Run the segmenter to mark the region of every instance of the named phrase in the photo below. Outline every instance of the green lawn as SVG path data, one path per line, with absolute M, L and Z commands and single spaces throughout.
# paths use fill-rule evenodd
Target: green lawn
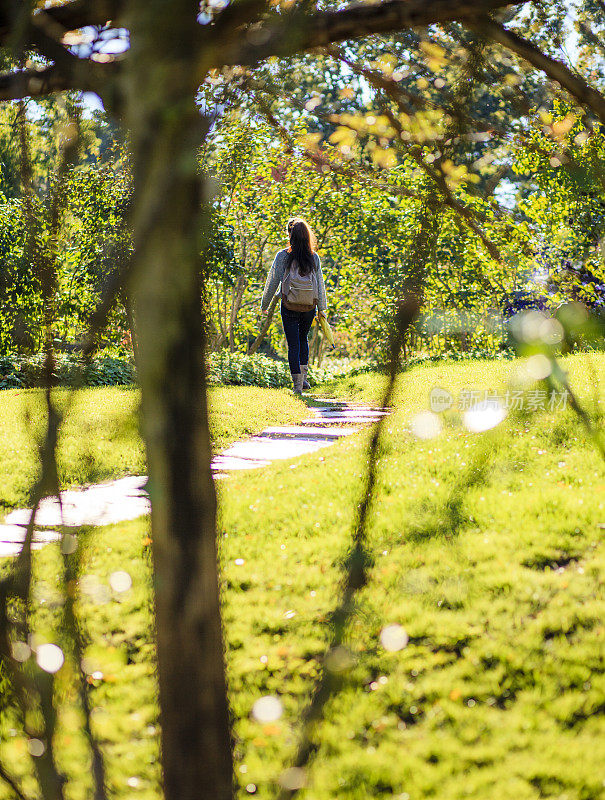
M 65 410 L 69 406 L 62 430 L 58 455 L 61 481 L 64 487 L 82 485 L 128 475 L 144 474 L 146 469 L 144 451 L 139 433 L 138 411 L 140 396 L 136 389 L 108 387 L 79 390 L 73 403 L 67 390 L 57 390 L 57 404 Z M 7 390 L 0 393 L 0 513 L 26 505 L 33 478 L 37 473 L 38 461 L 36 445 L 44 431 L 44 396 L 42 390 Z M 211 421 L 215 449 L 220 450 L 236 440 L 282 420 L 288 423 L 297 421 L 306 413 L 305 405 L 289 391 L 230 386 L 210 389 Z
M 469 388 L 503 389 L 515 363 L 478 362 L 418 367 L 402 376 L 379 465 L 378 498 L 372 512 L 371 545 L 376 561 L 348 641 L 354 661 L 343 692 L 329 704 L 318 738 L 318 751 L 301 796 L 308 800 L 386 798 L 455 800 L 459 798 L 593 800 L 602 799 L 605 776 L 604 581 L 605 474 L 602 462 L 570 410 L 513 415 L 487 435 L 467 433 L 457 411 L 444 414 L 444 431 L 432 440 L 419 440 L 410 433 L 410 417 L 427 407 L 428 392 L 436 384 L 456 393 Z M 274 797 L 275 781 L 293 753 L 300 714 L 307 702 L 329 634 L 325 619 L 334 605 L 365 467 L 366 432 L 311 455 L 247 474 L 235 473 L 220 485 L 220 548 L 231 703 L 235 721 L 237 776 L 241 796 Z M 82 546 L 84 583 L 79 607 L 92 643 L 86 668 L 103 674 L 92 679 L 95 728 L 106 752 L 111 797 L 159 798 L 157 713 L 148 603 L 150 582 L 148 524 L 143 520 L 92 531 Z M 57 737 L 72 799 L 90 797 L 90 775 L 82 739 L 71 731 L 76 717 L 68 664 L 58 674 L 62 695 L 61 729 Z M 36 555 L 39 634 L 56 640 L 55 550 L 49 546 Z M 572 384 L 593 413 L 593 370 L 605 387 L 605 357 L 574 357 L 566 360 Z M 20 775 L 28 773 L 25 745 L 9 718 L 0 719 L 0 754 Z M 319 391 L 377 402 L 384 378 L 364 374 Z M 276 723 L 260 724 L 249 715 L 254 701 L 265 694 L 279 694 L 285 711 Z M 380 629 L 391 623 L 403 625 L 410 637 L 406 649 L 393 653 L 382 649 Z M 108 590 L 108 575 L 122 568 L 133 577 L 133 588 L 120 596 Z

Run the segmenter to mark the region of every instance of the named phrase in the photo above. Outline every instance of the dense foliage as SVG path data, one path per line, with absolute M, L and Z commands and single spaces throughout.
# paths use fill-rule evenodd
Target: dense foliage
M 519 204 L 520 211 L 527 217 L 535 238 L 536 281 L 542 284 L 542 293 L 549 297 L 554 304 L 571 299 L 579 302 L 601 314 L 605 313 L 605 173 L 603 169 L 605 150 L 605 134 L 597 131 L 590 136 L 584 131 L 580 116 L 570 109 L 558 108 L 556 115 L 544 114 L 540 124 L 533 125 L 523 136 L 514 169 L 529 180 L 529 186 Z
M 43 341 L 42 284 L 41 260 L 52 262 L 54 279 L 49 299 L 53 312 L 52 333 L 57 349 L 73 349 L 84 335 L 92 312 L 113 272 L 127 258 L 131 248 L 127 212 L 131 188 L 123 149 L 112 134 L 111 128 L 103 119 L 89 118 L 79 121 L 79 159 L 62 174 L 60 149 L 72 133 L 67 112 L 63 103 L 48 100 L 43 107 L 25 111 L 24 121 L 15 107 L 0 108 L 1 121 L 18 131 L 23 124 L 30 155 L 28 165 L 20 164 L 18 149 L 13 141 L 0 151 L 2 184 L 6 194 L 0 194 L 0 354 L 19 354 L 38 353 Z M 112 313 L 100 343 L 101 348 L 109 348 L 113 355 L 123 354 L 125 345 L 129 347 L 129 327 L 125 295 L 121 296 Z M 20 171 L 26 167 L 30 174 L 32 192 L 29 204 L 20 189 Z
M 431 203 L 434 234 L 423 256 L 424 311 L 405 343 L 407 357 L 479 352 L 497 354 L 507 345 L 506 320 L 518 310 L 529 307 L 554 308 L 564 301 L 577 300 L 598 311 L 605 301 L 602 238 L 605 231 L 602 169 L 603 135 L 595 130 L 588 136 L 579 117 L 560 105 L 549 113 L 541 112 L 517 135 L 504 157 L 512 168 L 499 196 L 476 188 L 494 174 L 494 158 L 479 155 L 474 172 L 453 166 L 448 181 L 453 204 L 436 195 L 416 160 L 394 143 L 387 169 L 380 168 L 380 179 L 371 179 L 343 156 L 343 151 L 364 149 L 377 132 L 393 135 L 384 119 L 366 114 L 363 125 L 350 115 L 348 128 L 334 126 L 317 134 L 297 120 L 289 120 L 288 138 L 255 114 L 228 110 L 218 122 L 203 152 L 204 168 L 215 181 L 216 190 L 204 252 L 206 317 L 211 351 L 283 355 L 285 346 L 277 308 L 264 331 L 259 299 L 275 252 L 286 246 L 285 223 L 290 216 L 306 216 L 314 226 L 328 290 L 330 320 L 336 329 L 337 355 L 383 361 L 389 321 L 396 298 L 411 273 L 406 255 L 417 233 L 423 208 Z M 97 119 L 86 120 L 81 159 L 69 170 L 59 233 L 52 242 L 49 230 L 49 191 L 65 114 L 55 110 L 42 125 L 32 117 L 27 123 L 36 154 L 34 165 L 36 203 L 28 211 L 19 196 L 14 153 L 6 149 L 3 165 L 8 195 L 0 196 L 0 353 L 23 356 L 38 352 L 42 343 L 41 281 L 29 253 L 27 213 L 34 214 L 38 240 L 55 253 L 57 269 L 53 329 L 57 349 L 76 349 L 104 286 L 130 253 L 131 241 L 127 219 L 131 188 L 125 153 L 106 124 Z M 124 292 L 115 306 L 99 346 L 112 357 L 132 356 L 134 313 Z M 321 366 L 325 346 L 316 325 L 311 334 L 311 362 Z

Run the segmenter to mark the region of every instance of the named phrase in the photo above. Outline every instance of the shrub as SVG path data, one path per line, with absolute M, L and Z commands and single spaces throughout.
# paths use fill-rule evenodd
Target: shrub
M 276 388 L 291 386 L 291 378 L 287 362 L 274 360 L 259 354 L 249 355 L 222 350 L 208 356 L 208 382 L 213 385 L 243 385 Z M 82 385 L 88 387 L 97 386 L 131 385 L 136 382 L 136 374 L 133 362 L 129 359 L 100 355 L 92 359 L 82 372 L 82 359 L 76 354 L 55 354 L 54 384 L 62 386 Z M 45 385 L 44 354 L 38 354 L 30 357 L 5 356 L 0 358 L 0 389 L 41 387 Z M 337 378 L 364 371 L 369 368 L 364 362 L 354 359 L 336 359 L 326 362 L 320 367 L 309 367 L 309 381 L 312 386 Z
M 223 350 L 208 355 L 208 379 L 210 384 L 249 385 L 277 388 L 291 386 L 291 376 L 287 362 L 274 360 L 260 354 L 250 355 Z M 335 359 L 325 361 L 321 367 L 310 365 L 308 375 L 309 384 L 313 386 L 333 379 L 350 375 L 369 369 L 365 363 L 357 359 Z
M 80 356 L 73 355 L 55 354 L 54 385 L 71 386 L 76 385 L 95 386 L 129 385 L 135 383 L 135 373 L 134 366 L 130 360 L 104 355 L 97 356 L 91 360 L 82 373 L 82 360 Z M 8 356 L 0 357 L 0 389 L 41 387 L 45 385 L 44 354 L 39 354 L 29 357 L 14 357 Z

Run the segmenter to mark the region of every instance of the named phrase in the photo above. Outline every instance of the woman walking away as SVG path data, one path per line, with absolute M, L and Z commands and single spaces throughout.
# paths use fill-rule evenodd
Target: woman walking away
M 315 251 L 316 242 L 314 234 L 304 219 L 293 218 L 288 223 L 289 248 L 277 252 L 266 281 L 261 303 L 261 310 L 266 313 L 278 286 L 281 282 L 281 315 L 288 348 L 288 359 L 295 393 L 300 394 L 302 390 L 310 388 L 307 378 L 309 353 L 308 334 L 316 312 L 316 306 L 324 315 L 327 307 L 325 287 L 319 257 Z

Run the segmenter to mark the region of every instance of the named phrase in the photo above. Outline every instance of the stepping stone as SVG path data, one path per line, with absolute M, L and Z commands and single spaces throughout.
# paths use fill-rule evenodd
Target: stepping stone
M 337 412 L 349 410 L 350 411 L 375 411 L 387 413 L 392 413 L 393 409 L 392 407 L 381 407 L 349 405 L 350 404 L 344 402 L 342 403 L 334 403 L 333 405 L 317 407 L 310 407 L 310 411 L 322 413 L 323 412 L 333 411 Z
M 289 459 L 308 453 L 329 445 L 329 440 L 323 441 L 287 439 L 278 440 L 259 436 L 249 440 L 237 443 L 226 450 L 222 455 L 258 461 L 265 461 Z
M 317 402 L 324 403 L 328 403 L 331 405 L 348 405 L 347 401 L 336 399 L 326 398 L 314 397 L 313 399 Z
M 0 557 L 16 557 L 19 553 L 21 549 L 21 544 L 17 544 L 12 542 L 8 542 L 0 541 Z
M 269 436 L 298 437 L 302 439 L 314 437 L 327 438 L 336 438 L 352 434 L 357 432 L 361 429 L 357 427 L 313 427 L 312 425 L 302 426 L 285 426 L 271 427 L 267 428 L 262 432 L 261 436 L 265 437 Z
M 94 485 L 80 490 L 69 490 L 61 492 L 62 510 L 55 498 L 45 498 L 40 504 L 36 517 L 36 524 L 43 526 L 56 526 L 62 524 L 75 527 L 86 525 L 95 526 L 106 525 L 137 518 L 150 512 L 150 503 L 147 495 L 142 490 L 148 479 L 144 476 L 131 476 L 107 483 Z M 31 512 L 27 509 L 21 509 L 11 512 L 5 519 L 5 523 L 27 525 Z
M 362 424 L 370 424 L 376 422 L 378 418 L 365 416 L 354 416 L 350 415 L 346 416 L 331 416 L 322 417 L 308 418 L 302 421 L 303 424 L 311 426 L 324 425 L 328 426 L 341 422 L 348 425 L 353 424 L 357 425 Z
M 26 534 L 27 526 L 14 524 L 12 525 L 0 525 L 0 542 L 11 544 L 20 544 L 24 541 Z M 56 541 L 61 539 L 61 534 L 52 530 L 34 530 L 33 543 L 46 543 L 52 541 Z
M 338 425 L 343 424 L 347 425 L 351 423 L 355 425 L 363 424 L 370 425 L 374 422 L 378 422 L 381 417 L 366 417 L 365 414 L 356 414 L 354 417 L 351 413 L 349 416 L 344 417 L 335 417 L 331 416 L 327 417 L 317 417 L 312 422 L 310 417 L 308 420 L 303 420 L 303 424 L 312 425 Z
M 214 457 L 211 464 L 212 470 L 228 470 L 252 469 L 267 466 L 271 461 L 262 459 L 243 457 L 223 453 Z
M 329 410 L 317 415 L 321 418 L 356 416 L 364 416 L 378 418 L 388 415 L 389 412 L 360 408 L 351 409 L 351 407 L 343 410 Z
M 0 541 L 0 557 L 14 557 L 18 556 L 22 548 L 22 543 L 17 543 Z M 31 548 L 33 550 L 38 550 L 45 546 L 48 542 L 33 542 Z

